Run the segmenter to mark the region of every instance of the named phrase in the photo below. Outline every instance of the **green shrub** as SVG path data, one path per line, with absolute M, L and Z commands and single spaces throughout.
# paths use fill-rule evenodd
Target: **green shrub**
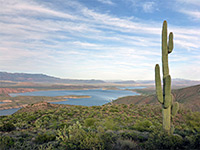
M 192 112 L 194 113 L 190 113 L 186 115 L 186 122 L 190 129 L 194 131 L 195 132 L 200 132 L 200 116 L 199 118 L 200 114 L 199 112 Z
M 122 138 L 123 139 L 128 139 L 136 141 L 141 141 L 139 142 L 147 141 L 149 136 L 149 133 L 147 132 L 142 132 L 131 130 L 127 130 L 129 131 L 124 131 L 120 133 L 120 135 Z
M 130 140 L 126 140 L 118 139 L 116 142 L 116 143 L 113 148 L 115 150 L 133 150 L 137 148 L 137 145 L 134 141 Z
M 101 135 L 101 139 L 103 139 L 104 143 L 104 147 L 105 145 L 104 149 L 110 150 L 111 148 L 112 150 L 118 138 L 119 140 L 120 136 L 115 132 L 111 130 L 109 130 L 107 131 L 103 134 Z
M 8 149 L 12 148 L 14 145 L 14 139 L 12 137 L 8 136 L 1 136 L 0 139 L 0 149 L 4 150 L 5 148 L 5 150 Z
M 46 143 L 50 141 L 54 141 L 56 138 L 55 134 L 53 133 L 40 133 L 36 136 L 35 141 L 35 142 L 39 144 Z
M 193 147 L 196 149 L 200 148 L 200 134 L 199 132 L 196 136 L 195 134 L 194 140 L 195 138 L 194 143 Z
M 149 131 L 152 129 L 150 127 L 152 126 L 152 122 L 148 120 L 141 120 L 143 121 L 137 120 L 133 127 L 133 129 L 140 131 Z
M 61 142 L 62 144 L 66 146 L 67 149 L 103 149 L 104 145 L 103 141 L 100 134 L 92 130 L 87 130 L 89 131 L 84 130 L 79 122 L 76 122 L 73 126 L 69 126 L 68 128 L 65 127 L 64 129 L 60 130 L 58 130 L 57 136 L 57 140 Z
M 96 121 L 96 119 L 92 118 L 87 118 L 86 120 L 85 118 L 84 125 L 84 126 L 89 127 L 93 127 Z
M 5 123 L 0 127 L 0 131 L 7 132 L 9 132 L 15 130 L 15 127 L 12 123 L 8 122 L 10 123 Z
M 183 149 L 183 138 L 179 135 L 176 134 L 176 135 L 165 133 L 167 132 L 160 131 L 162 132 L 155 132 L 150 135 L 147 142 L 145 143 L 146 149 L 154 150 L 169 149 L 173 150 L 176 149 Z
M 111 130 L 115 130 L 119 129 L 119 127 L 116 122 L 112 119 L 106 119 L 104 125 L 106 129 Z
M 118 112 L 120 111 L 116 108 L 112 108 L 108 111 L 111 112 Z

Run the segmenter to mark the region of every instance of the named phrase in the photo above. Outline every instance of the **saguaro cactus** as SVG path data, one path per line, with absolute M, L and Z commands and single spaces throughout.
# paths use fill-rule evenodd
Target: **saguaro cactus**
M 176 115 L 177 112 L 179 108 L 179 106 L 178 102 L 174 103 L 173 102 L 173 97 L 171 93 L 171 76 L 169 75 L 168 58 L 168 54 L 172 52 L 173 48 L 173 34 L 171 31 L 169 35 L 169 40 L 166 38 L 168 38 L 167 33 L 167 22 L 165 21 L 163 22 L 162 35 L 162 62 L 163 80 L 163 88 L 162 90 L 161 83 L 160 72 L 160 68 L 158 64 L 156 64 L 155 69 L 155 76 L 156 92 L 158 101 L 162 104 L 162 108 L 163 124 L 163 128 L 166 132 L 171 133 L 169 132 L 173 133 L 173 125 L 171 125 L 171 117 L 175 115 Z

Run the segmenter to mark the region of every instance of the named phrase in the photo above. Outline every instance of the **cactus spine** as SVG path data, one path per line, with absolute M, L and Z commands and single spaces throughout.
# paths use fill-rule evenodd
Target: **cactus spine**
M 171 114 L 172 116 L 176 115 L 177 112 L 179 108 L 179 106 L 178 102 L 174 103 L 173 102 L 173 97 L 171 93 L 171 76 L 169 75 L 168 58 L 168 54 L 172 52 L 173 48 L 173 35 L 172 31 L 169 35 L 169 40 L 166 38 L 168 38 L 167 33 L 167 22 L 165 21 L 163 22 L 162 35 L 162 63 L 163 81 L 163 88 L 162 90 L 161 83 L 160 72 L 160 68 L 158 64 L 156 64 L 155 69 L 155 78 L 156 92 L 158 101 L 162 104 L 162 108 L 163 124 L 163 128 L 166 132 L 171 133 L 173 133 L 173 125 L 171 125 Z

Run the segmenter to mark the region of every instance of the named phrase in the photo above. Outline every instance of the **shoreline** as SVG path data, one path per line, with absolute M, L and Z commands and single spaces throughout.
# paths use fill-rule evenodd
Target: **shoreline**
M 17 104 L 13 106 L 9 106 L 1 107 L 4 105 L 9 105 L 13 103 L 16 103 L 18 101 L 18 103 L 21 101 L 19 100 L 0 100 L 0 102 L 4 102 L 1 104 L 0 105 L 0 110 L 6 110 L 19 108 L 29 106 L 27 105 L 34 104 L 40 102 L 46 102 L 50 103 L 53 102 L 57 102 L 68 101 L 68 98 L 74 99 L 83 98 L 91 98 L 91 96 L 85 95 L 67 95 L 63 96 L 57 96 L 53 97 L 43 96 L 22 96 L 20 97 L 27 98 L 25 97 L 30 98 L 38 98 L 42 97 L 47 99 L 45 100 L 36 100 L 36 102 L 32 103 L 25 104 Z M 16 97 L 14 98 L 19 98 L 17 97 Z

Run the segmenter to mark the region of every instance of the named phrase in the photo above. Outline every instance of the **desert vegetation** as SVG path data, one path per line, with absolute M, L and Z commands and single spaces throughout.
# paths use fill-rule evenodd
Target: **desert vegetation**
M 174 134 L 169 135 L 162 131 L 162 110 L 159 105 L 124 105 L 126 104 L 95 106 L 90 107 L 82 106 L 73 106 L 43 103 L 35 105 L 29 105 L 27 109 L 25 108 L 14 114 L 9 116 L 0 116 L 0 136 L 1 149 L 79 149 L 187 149 L 191 148 L 195 149 L 199 148 L 200 144 L 199 138 L 200 136 L 200 123 L 199 112 L 194 112 L 181 108 L 180 109 L 177 115 L 172 118 L 172 121 L 175 127 Z

